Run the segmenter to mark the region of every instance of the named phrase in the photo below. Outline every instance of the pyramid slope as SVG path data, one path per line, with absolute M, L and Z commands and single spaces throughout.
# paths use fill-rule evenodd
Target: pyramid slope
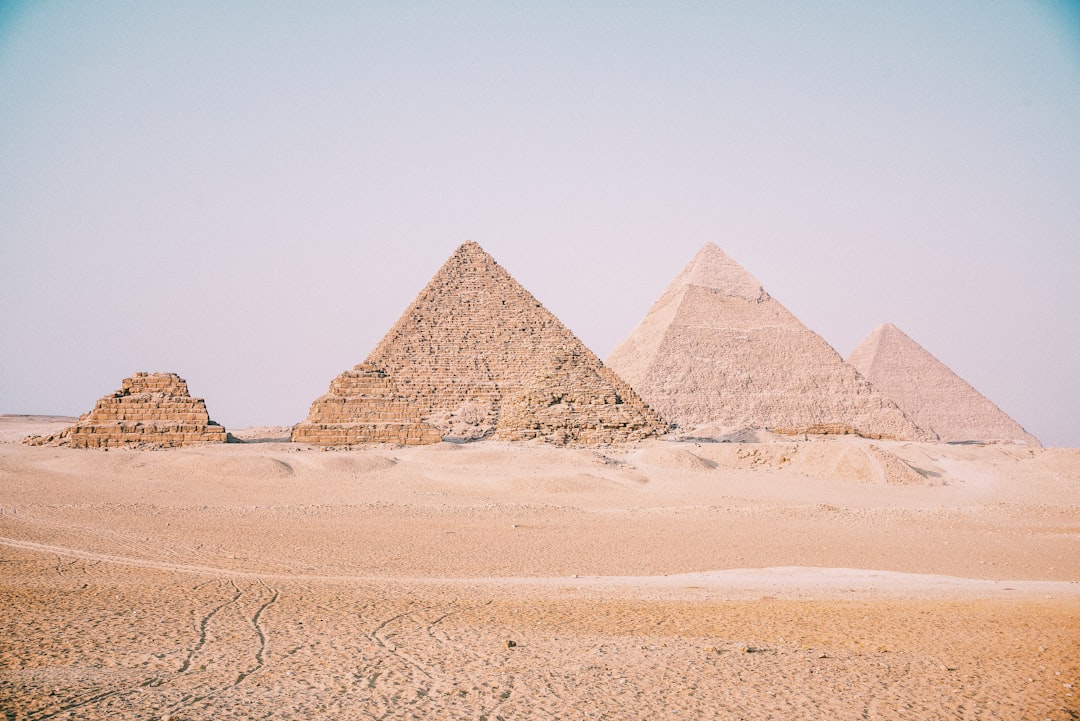
M 848 357 L 847 361 L 858 369 L 874 386 L 891 399 L 920 426 L 931 429 L 944 441 L 1012 441 L 1038 446 L 1040 442 L 988 399 L 894 325 L 887 323 L 875 329 Z
M 51 436 L 28 438 L 27 442 L 33 445 L 58 445 L 79 448 L 106 448 L 133 445 L 172 447 L 226 441 L 226 429 L 210 420 L 203 398 L 191 398 L 185 380 L 174 373 L 151 373 L 141 372 L 123 380 L 120 390 L 99 400 L 89 414 L 84 414 L 74 426 Z
M 542 439 L 563 442 L 600 443 L 633 441 L 667 429 L 657 414 L 647 407 L 627 384 L 608 368 L 475 242 L 466 242 L 450 257 L 361 365 L 378 371 L 392 381 L 396 396 L 414 418 L 437 429 L 441 437 L 471 439 L 492 436 L 509 440 Z M 370 401 L 355 397 L 347 404 L 359 419 L 370 406 Z M 322 421 L 313 414 L 293 434 L 298 440 Z M 543 400 L 533 391 L 542 383 L 550 393 Z
M 609 356 L 606 364 L 626 379 L 641 396 L 666 419 L 686 428 L 709 423 L 731 431 L 760 427 L 779 433 L 854 433 L 873 438 L 924 439 L 928 437 L 892 402 L 876 390 L 830 346 L 761 288 L 757 280 L 712 243 L 704 246 L 657 300 L 640 324 Z

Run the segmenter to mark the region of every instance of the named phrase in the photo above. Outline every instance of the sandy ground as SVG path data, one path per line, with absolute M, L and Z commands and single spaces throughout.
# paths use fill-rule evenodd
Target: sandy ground
M 235 431 L 249 442 L 187 449 L 94 451 L 22 446 L 18 438 L 61 428 L 66 420 L 0 416 L 0 707 L 9 719 L 302 719 L 451 718 L 474 719 L 1077 719 L 1080 676 L 1080 450 L 876 442 L 855 439 L 729 443 L 652 442 L 597 450 L 497 443 L 326 452 L 284 442 L 283 428 Z

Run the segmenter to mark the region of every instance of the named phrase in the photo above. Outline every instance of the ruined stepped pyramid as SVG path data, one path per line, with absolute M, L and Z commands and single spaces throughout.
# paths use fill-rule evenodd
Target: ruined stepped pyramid
M 191 398 L 185 380 L 174 373 L 149 373 L 141 372 L 123 380 L 121 389 L 100 399 L 89 413 L 83 415 L 75 425 L 57 434 L 26 439 L 31 445 L 59 445 L 80 448 L 105 448 L 131 445 L 169 447 L 226 441 L 226 429 L 210 420 L 203 398 Z
M 294 428 L 293 441 L 325 445 L 345 445 L 368 442 L 429 443 L 445 438 L 469 440 L 492 436 L 504 440 L 542 439 L 562 443 L 616 443 L 636 440 L 665 431 L 667 426 L 630 388 L 478 245 L 470 240 L 456 250 L 362 364 L 333 380 L 329 392 L 313 402 L 307 420 Z
M 332 381 L 328 392 L 314 401 L 305 422 L 294 427 L 292 434 L 292 441 L 328 446 L 336 446 L 366 443 L 396 443 L 412 445 L 440 442 L 442 436 L 438 429 L 422 420 L 415 403 L 397 392 L 396 384 L 386 373 L 368 363 L 362 363 L 352 370 L 343 372 Z
M 857 368 L 878 390 L 887 395 L 918 425 L 937 434 L 942 441 L 1013 441 L 1038 446 L 1040 442 L 994 404 L 894 325 L 885 323 L 874 330 L 848 357 L 847 362 Z
M 687 430 L 710 424 L 726 434 L 749 429 L 764 429 L 783 434 L 819 433 L 838 434 L 853 433 L 872 438 L 929 439 L 892 401 L 877 391 L 829 345 L 762 289 L 760 282 L 710 242 L 701 249 L 654 304 L 640 324 L 609 356 L 606 363 L 630 383 L 646 402 L 668 420 Z

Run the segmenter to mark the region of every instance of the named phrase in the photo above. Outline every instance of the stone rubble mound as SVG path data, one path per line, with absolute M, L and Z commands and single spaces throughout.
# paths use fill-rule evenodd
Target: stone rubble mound
M 296 426 L 292 439 L 296 441 L 328 446 L 387 441 L 408 444 L 493 437 L 506 440 L 546 440 L 551 442 L 592 444 L 630 442 L 665 432 L 667 425 L 638 395 L 478 245 L 470 240 L 456 250 L 362 364 L 336 378 L 328 393 L 315 401 L 306 420 Z M 375 377 L 382 385 L 377 393 L 372 390 Z M 356 374 L 367 374 L 365 381 L 357 381 Z
M 877 328 L 848 355 L 847 362 L 852 365 L 878 389 L 892 400 L 915 422 L 947 442 L 980 441 L 1009 441 L 1039 446 L 1040 442 L 992 402 L 893 324 L 885 323 Z
M 78 448 L 107 448 L 129 446 L 175 447 L 227 441 L 227 430 L 210 419 L 203 399 L 191 397 L 185 380 L 174 373 L 152 373 L 140 372 L 123 381 L 120 390 L 99 400 L 90 412 L 81 416 L 75 425 L 59 433 L 47 436 L 32 436 L 25 441 L 31 445 L 54 445 Z
M 731 434 L 754 428 L 782 434 L 855 434 L 869 438 L 933 440 L 933 436 L 918 427 L 890 400 L 879 392 L 831 347 L 766 292 L 758 281 L 713 243 L 702 248 L 653 305 L 639 325 L 607 358 L 607 365 L 628 381 L 647 403 L 682 430 L 708 424 Z

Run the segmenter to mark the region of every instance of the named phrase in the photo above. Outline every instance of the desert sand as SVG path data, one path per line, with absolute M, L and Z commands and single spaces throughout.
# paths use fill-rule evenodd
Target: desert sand
M 1080 450 L 1020 446 L 876 441 L 847 437 L 729 443 L 658 440 L 591 448 L 500 442 L 330 450 L 288 442 L 290 428 L 233 430 L 245 442 L 160 450 L 89 450 L 21 445 L 23 436 L 60 431 L 73 419 L 0 416 L 0 707 L 9 719 L 413 719 L 1077 719 L 1080 676 Z

